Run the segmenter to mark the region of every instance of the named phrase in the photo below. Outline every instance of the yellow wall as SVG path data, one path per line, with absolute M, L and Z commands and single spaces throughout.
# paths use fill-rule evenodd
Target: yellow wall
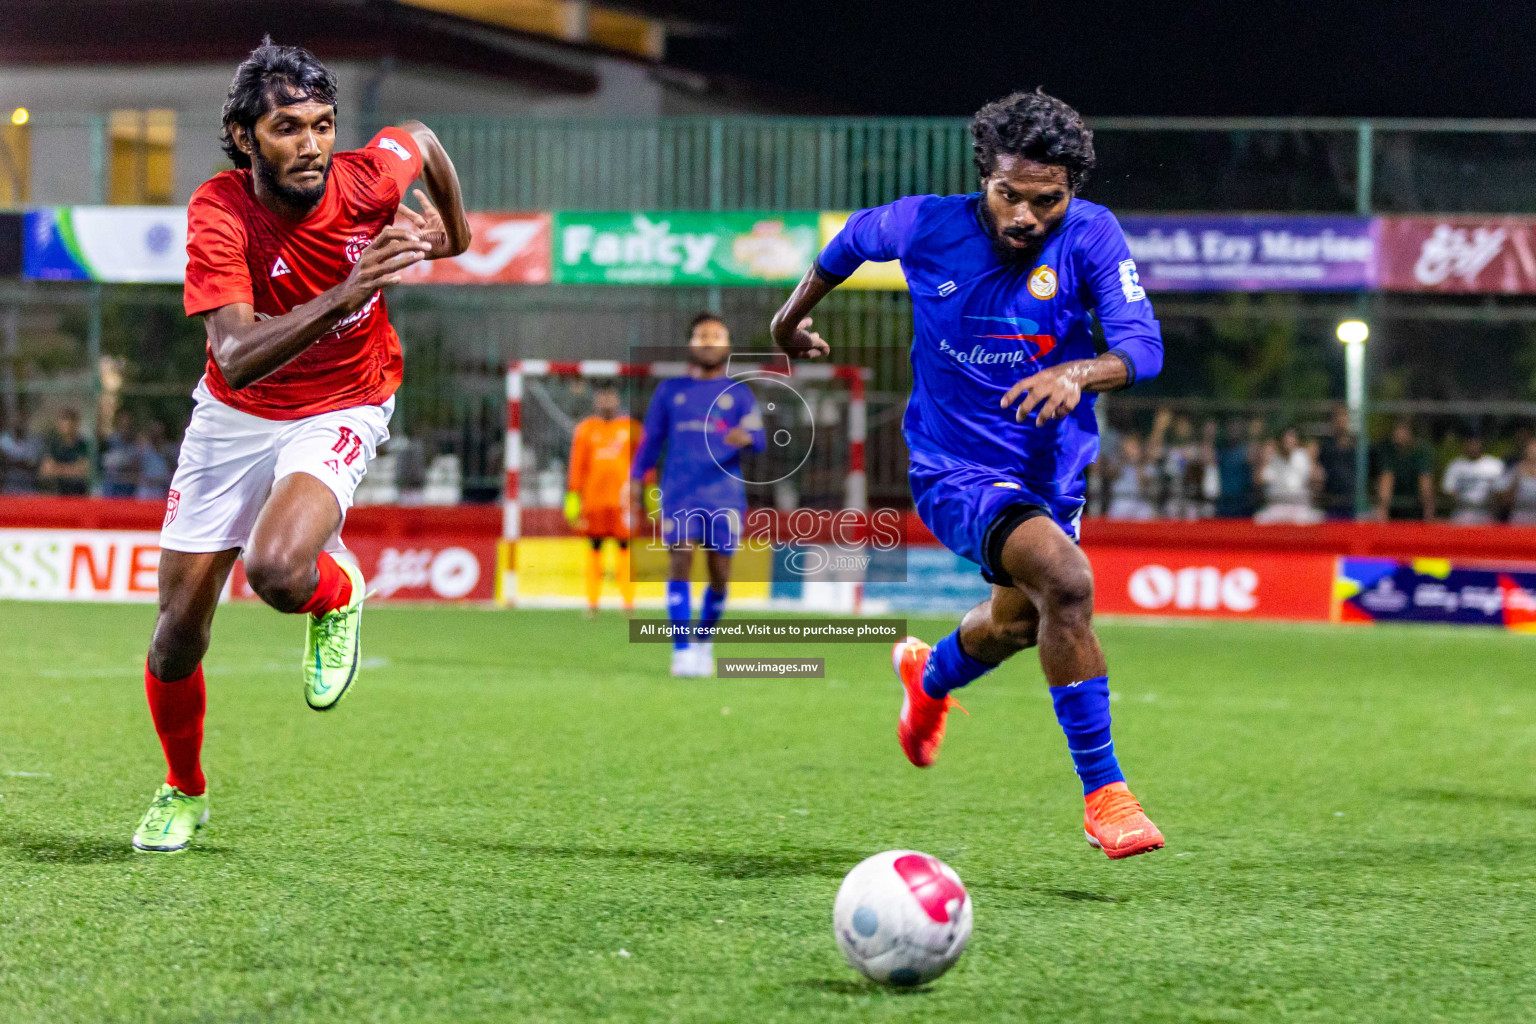
M 519 540 L 516 546 L 517 599 L 533 601 L 548 599 L 585 601 L 585 563 L 589 542 L 581 537 L 536 537 Z M 634 575 L 641 580 L 655 580 L 637 583 L 636 594 L 638 603 L 665 604 L 667 553 L 664 548 L 652 545 L 634 545 Z M 735 566 L 738 577 L 767 581 L 771 570 L 771 552 L 764 548 L 745 548 L 736 555 Z M 769 582 L 732 582 L 730 595 L 736 600 L 767 601 L 771 588 Z M 610 541 L 604 546 L 605 572 L 604 603 L 617 602 L 617 588 L 613 585 L 614 547 Z M 707 582 L 703 557 L 700 552 L 695 558 L 694 581 Z

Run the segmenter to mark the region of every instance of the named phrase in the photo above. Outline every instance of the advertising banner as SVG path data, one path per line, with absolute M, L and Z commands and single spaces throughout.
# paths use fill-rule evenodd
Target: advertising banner
M 899 260 L 883 263 L 865 263 L 839 287 L 878 290 L 907 290 L 907 284 Z M 822 212 L 819 216 L 819 243 L 818 252 L 828 244 L 844 227 L 852 213 L 845 212 Z
M 36 280 L 80 280 L 143 283 L 180 283 L 185 276 L 187 220 L 185 207 L 77 206 L 36 209 L 26 213 L 23 246 L 23 271 L 26 278 Z
M 1499 627 L 1536 635 L 1536 565 L 1461 564 L 1442 559 L 1416 559 L 1412 560 L 1340 557 L 1334 591 L 1334 620 L 1346 622 L 1404 621 Z
M 818 214 L 814 212 L 763 213 L 751 212 L 654 212 L 617 213 L 557 212 L 554 216 L 554 282 L 561 284 L 723 285 L 790 284 L 800 280 L 817 253 Z
M 1084 546 L 1094 571 L 1096 610 L 1108 613 L 1169 616 L 1327 621 L 1330 616 L 1329 595 L 1335 560 L 1331 555 L 1293 552 L 1105 547 Z
M 1379 223 L 1380 285 L 1384 290 L 1414 292 L 1536 294 L 1536 217 L 1446 216 L 1382 217 Z
M 0 531 L 0 599 L 56 601 L 105 601 L 154 602 L 157 595 L 157 574 L 160 551 L 157 531 L 52 530 L 48 529 L 4 529 Z
M 515 213 L 471 212 L 466 215 L 474 238 L 470 250 L 452 259 L 425 261 L 415 264 L 405 274 L 405 284 L 547 284 L 551 278 L 551 216 L 546 213 Z
M 496 561 L 496 538 L 455 534 L 409 536 L 401 539 L 360 534 L 343 536 L 347 548 L 357 559 L 375 601 L 423 601 L 427 602 L 488 601 L 493 599 Z M 242 565 L 238 562 L 229 587 L 229 596 L 240 599 L 256 597 L 244 575 Z
M 67 601 L 153 602 L 157 599 L 158 535 L 157 531 L 0 529 L 0 599 Z M 376 600 L 448 601 L 493 599 L 496 540 L 491 536 L 444 534 L 395 539 L 365 535 L 346 538 L 347 547 L 357 558 Z M 238 562 L 225 596 L 255 599 Z
M 1300 552 L 1141 548 L 1084 545 L 1095 576 L 1095 608 L 1098 612 L 1121 615 L 1312 621 L 1328 622 L 1335 559 L 1331 555 Z M 913 547 L 908 553 L 908 578 L 901 582 L 865 584 L 864 595 L 868 607 L 888 607 L 897 611 L 948 614 L 963 612 L 987 596 L 988 587 L 974 564 L 940 547 Z
M 1373 285 L 1376 259 L 1373 223 L 1369 218 L 1289 216 L 1130 216 L 1119 218 L 1139 272 L 1140 284 L 1149 291 L 1345 291 L 1365 289 Z

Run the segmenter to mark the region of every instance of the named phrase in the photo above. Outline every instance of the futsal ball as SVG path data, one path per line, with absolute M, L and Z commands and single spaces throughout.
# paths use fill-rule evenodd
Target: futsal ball
M 956 871 L 933 856 L 907 849 L 882 852 L 861 862 L 846 876 L 838 892 L 833 911 L 835 940 L 851 966 L 877 983 L 905 987 L 923 984 L 939 978 L 958 960 L 971 934 L 973 904 Z

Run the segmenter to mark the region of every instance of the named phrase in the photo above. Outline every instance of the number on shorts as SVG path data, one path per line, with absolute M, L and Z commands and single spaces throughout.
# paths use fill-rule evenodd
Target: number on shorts
M 339 439 L 332 447 L 332 451 L 336 453 L 346 452 L 343 458 L 343 462 L 350 466 L 360 454 L 362 439 L 347 427 L 338 427 Z M 350 445 L 350 451 L 347 450 Z

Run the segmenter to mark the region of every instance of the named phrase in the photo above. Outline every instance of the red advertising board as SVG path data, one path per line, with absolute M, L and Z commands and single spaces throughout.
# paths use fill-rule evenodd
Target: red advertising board
M 493 599 L 496 558 L 496 537 L 468 534 L 429 533 L 397 538 L 365 534 L 345 536 L 345 544 L 358 560 L 373 600 L 440 601 L 489 601 Z M 235 598 L 256 598 L 244 575 L 242 563 L 237 563 L 229 594 Z
M 1120 614 L 1325 621 L 1329 619 L 1335 560 L 1332 555 L 1265 551 L 1171 548 L 1085 547 L 1095 574 L 1095 607 L 1100 612 Z
M 466 214 L 474 237 L 471 248 L 457 258 L 420 262 L 406 272 L 405 283 L 434 284 L 546 284 L 551 280 L 551 216 L 546 213 L 515 213 L 474 212 Z
M 1378 283 L 1383 290 L 1418 292 L 1536 294 L 1536 218 L 1477 216 L 1382 217 L 1378 224 Z

